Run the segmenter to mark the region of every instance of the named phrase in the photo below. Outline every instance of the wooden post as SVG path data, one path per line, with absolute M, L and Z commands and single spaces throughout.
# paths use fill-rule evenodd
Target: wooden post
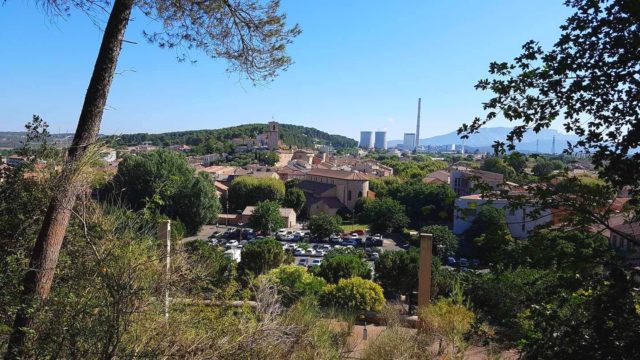
M 163 220 L 158 223 L 158 240 L 166 242 L 166 253 L 165 294 L 165 306 L 164 304 L 165 319 L 168 320 L 169 314 L 169 301 L 170 303 L 169 294 L 170 265 L 171 238 L 171 220 Z
M 432 234 L 420 234 L 420 247 L 419 270 L 418 276 L 419 280 L 418 289 L 418 307 L 426 306 L 429 304 L 431 291 L 431 279 L 432 257 Z

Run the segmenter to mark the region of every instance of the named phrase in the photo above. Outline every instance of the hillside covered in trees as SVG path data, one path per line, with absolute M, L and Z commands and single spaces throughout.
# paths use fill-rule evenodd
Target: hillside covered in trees
M 125 134 L 105 137 L 115 145 L 135 145 L 146 141 L 151 142 L 155 145 L 162 146 L 184 144 L 192 146 L 197 146 L 211 141 L 218 142 L 224 142 L 236 138 L 240 138 L 244 137 L 249 138 L 255 137 L 267 130 L 267 124 L 248 124 L 218 129 L 202 130 L 194 130 L 156 134 L 141 133 L 133 134 Z M 280 124 L 280 138 L 287 146 L 296 146 L 300 148 L 305 148 L 312 147 L 316 144 L 330 144 L 337 148 L 347 148 L 357 146 L 357 142 L 354 140 L 341 135 L 333 135 L 313 128 L 288 124 Z

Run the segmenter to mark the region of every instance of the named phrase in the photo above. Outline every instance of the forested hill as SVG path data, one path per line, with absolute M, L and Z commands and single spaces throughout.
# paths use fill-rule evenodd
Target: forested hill
M 267 131 L 267 124 L 247 124 L 237 126 L 218 129 L 204 130 L 194 130 L 156 134 L 141 133 L 133 134 L 124 134 L 117 136 L 109 136 L 104 139 L 115 141 L 114 145 L 136 145 L 146 141 L 152 142 L 155 145 L 163 146 L 184 144 L 194 146 L 213 141 L 222 142 L 228 141 L 234 138 L 243 137 L 253 137 Z M 337 148 L 357 147 L 357 142 L 354 140 L 341 135 L 332 135 L 313 128 L 288 124 L 280 124 L 280 137 L 284 144 L 304 148 L 312 147 L 316 144 L 330 144 Z

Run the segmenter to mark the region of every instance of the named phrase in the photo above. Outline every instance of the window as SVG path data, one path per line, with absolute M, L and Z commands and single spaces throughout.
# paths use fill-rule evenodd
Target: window
M 351 201 L 352 197 L 352 193 L 350 189 L 347 193 L 347 201 Z
M 362 198 L 363 194 L 361 190 L 359 193 L 358 191 L 358 198 Z

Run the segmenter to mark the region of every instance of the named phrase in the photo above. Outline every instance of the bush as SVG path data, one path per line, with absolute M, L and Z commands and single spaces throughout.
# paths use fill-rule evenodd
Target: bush
M 305 297 L 314 297 L 319 295 L 326 284 L 324 279 L 316 277 L 311 274 L 303 267 L 295 265 L 283 265 L 262 276 L 268 279 L 277 286 L 283 306 L 291 306 L 299 300 Z
M 328 285 L 324 288 L 319 300 L 322 305 L 328 307 L 333 307 L 353 311 L 379 311 L 382 307 L 384 303 L 383 291 L 381 287 L 370 280 L 366 280 L 359 277 L 355 277 L 348 279 L 341 279 L 337 285 Z
M 281 265 L 284 259 L 284 251 L 281 244 L 276 240 L 272 238 L 260 240 L 246 244 L 242 249 L 240 266 L 243 271 L 248 271 L 256 275 L 262 274 Z
M 465 349 L 463 336 L 470 330 L 475 318 L 474 313 L 461 304 L 455 303 L 450 299 L 441 299 L 419 310 L 419 316 L 428 332 L 431 332 L 441 339 L 445 341 L 447 348 L 446 352 L 452 357 L 464 352 Z
M 368 279 L 371 279 L 371 270 L 369 266 L 362 258 L 359 254 L 332 254 L 329 256 L 325 256 L 325 257 L 317 270 L 317 274 L 328 282 L 336 284 L 340 279 L 348 279 L 355 276 Z
M 339 216 L 334 216 L 324 213 L 319 214 L 311 217 L 308 224 L 308 228 L 313 236 L 318 239 L 323 239 L 328 238 L 331 234 L 338 233 L 342 231 L 341 225 L 342 221 Z

